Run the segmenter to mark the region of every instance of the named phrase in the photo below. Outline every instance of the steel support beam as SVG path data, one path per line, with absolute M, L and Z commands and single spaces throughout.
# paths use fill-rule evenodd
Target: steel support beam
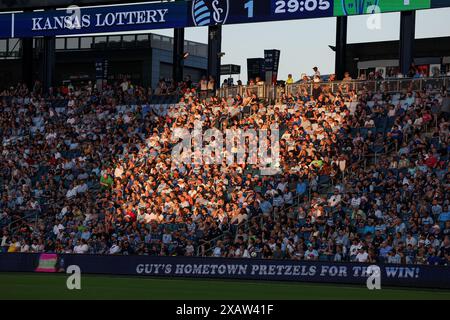
M 27 86 L 29 90 L 32 90 L 33 86 L 33 38 L 23 38 L 25 39 L 21 39 L 22 51 L 22 82 Z
M 42 72 L 43 78 L 42 80 L 44 91 L 48 93 L 50 88 L 54 86 L 55 61 L 55 36 L 43 37 L 43 53 L 42 60 L 43 74 Z
M 336 18 L 336 39 L 335 62 L 335 72 L 336 78 L 340 80 L 344 78 L 344 74 L 346 71 L 346 58 L 347 36 L 347 20 L 348 22 L 347 16 L 340 16 Z
M 220 85 L 220 76 L 221 54 L 222 30 L 222 25 L 216 25 L 214 26 L 209 26 L 208 29 L 208 76 L 212 76 L 214 78 L 216 87 L 217 89 Z
M 185 34 L 184 28 L 175 28 L 174 31 L 173 55 L 172 75 L 173 79 L 176 83 L 183 81 L 183 73 L 184 61 L 183 57 L 184 51 L 184 32 Z
M 401 13 L 400 28 L 400 39 L 399 52 L 400 70 L 402 74 L 407 75 L 414 60 L 414 51 L 415 29 L 415 25 L 416 15 L 415 11 L 405 11 Z

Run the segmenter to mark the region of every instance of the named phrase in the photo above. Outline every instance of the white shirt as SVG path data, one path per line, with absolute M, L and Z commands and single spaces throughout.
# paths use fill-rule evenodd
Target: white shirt
M 74 253 L 81 254 L 87 253 L 89 249 L 89 248 L 87 244 L 81 244 L 74 247 Z
M 375 209 L 375 216 L 378 218 L 382 218 L 383 216 L 383 214 L 381 210 L 377 209 L 376 211 Z
M 352 197 L 351 202 L 352 207 L 359 207 L 361 202 L 361 198 L 353 198 Z
M 79 185 L 78 185 L 74 187 L 74 188 L 70 190 L 66 193 L 66 197 L 69 198 L 76 196 L 79 193 L 83 193 L 87 191 L 88 189 L 88 187 L 86 183 L 83 184 Z
M 74 187 L 74 188 L 67 191 L 66 196 L 67 198 L 71 198 L 75 196 L 76 196 L 77 192 L 77 187 Z
M 55 235 L 59 235 L 61 230 L 64 230 L 65 229 L 63 225 L 61 224 L 57 225 L 56 224 L 53 228 L 53 232 Z
M 290 205 L 291 204 L 293 204 L 293 196 L 291 192 L 287 192 L 289 193 L 285 193 L 283 196 L 285 204 L 286 203 Z
M 1 246 L 3 247 L 6 246 L 7 242 L 7 236 L 3 236 L 2 239 L 0 247 Z
M 219 247 L 215 247 L 213 252 L 213 256 L 216 257 L 220 257 L 221 255 L 221 248 Z
M 202 91 L 206 91 L 208 88 L 208 81 L 206 80 L 201 80 L 200 82 L 200 86 Z
M 356 256 L 356 261 L 361 262 L 367 262 L 368 258 L 368 253 L 366 252 L 362 252 L 364 253 L 358 253 Z
M 109 251 L 110 254 L 115 254 L 119 252 L 120 252 L 120 248 L 117 244 L 113 244 Z
M 122 90 L 123 91 L 127 91 L 128 89 L 128 82 L 124 82 L 126 81 L 122 82 L 120 86 L 121 86 Z
M 248 250 L 246 249 L 245 249 L 242 255 L 243 258 L 250 258 L 250 254 Z
M 116 168 L 114 174 L 115 177 L 117 178 L 121 178 L 124 171 L 122 167 L 120 166 Z
M 288 184 L 287 182 L 282 183 L 281 181 L 279 184 L 278 182 L 277 189 L 283 192 Z
M 329 200 L 328 201 L 329 205 L 333 207 L 337 205 L 341 200 L 341 196 L 342 195 L 339 194 L 331 196 Z
M 351 245 L 350 250 L 350 255 L 356 255 L 358 251 L 361 247 L 361 245 L 357 244 L 359 245 Z
M 191 254 L 194 252 L 194 248 L 193 245 L 187 245 L 185 249 L 186 253 Z
M 312 249 L 308 249 L 305 253 L 304 256 L 306 261 L 307 260 L 313 260 L 318 257 L 318 254 L 316 250 Z
M 276 192 L 276 190 L 272 189 L 266 191 L 265 196 L 268 196 L 273 197 Z
M 411 244 L 413 248 L 414 247 L 417 245 L 417 240 L 413 237 L 409 238 L 406 238 L 406 242 L 405 240 L 407 246 Z
M 147 224 L 151 222 L 153 213 L 151 214 L 146 213 L 143 218 L 144 222 Z M 154 221 L 154 218 L 153 219 Z

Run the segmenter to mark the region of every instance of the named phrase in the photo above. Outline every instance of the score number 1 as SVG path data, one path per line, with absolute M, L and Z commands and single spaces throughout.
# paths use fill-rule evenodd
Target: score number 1
M 245 10 L 246 8 L 248 12 L 248 18 L 253 18 L 254 14 L 253 12 L 254 4 L 254 0 L 250 0 L 246 1 L 246 2 L 244 6 Z

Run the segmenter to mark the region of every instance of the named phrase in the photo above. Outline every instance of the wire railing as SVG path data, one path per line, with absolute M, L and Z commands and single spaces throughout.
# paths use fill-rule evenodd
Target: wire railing
M 8 231 L 13 235 L 25 224 L 32 222 L 34 222 L 34 227 L 35 231 L 37 229 L 37 225 L 39 218 L 40 212 L 37 210 L 30 210 L 29 212 L 24 214 L 23 216 L 13 220 L 8 221 L 7 228 Z
M 206 243 L 202 245 L 198 246 L 196 252 L 197 256 L 210 256 L 212 252 L 213 252 L 218 241 L 223 241 L 227 237 L 235 237 L 237 232 L 241 229 L 247 234 L 250 229 L 250 225 L 254 223 L 255 219 L 259 221 L 260 228 L 263 228 L 264 224 L 264 218 L 275 215 L 275 211 L 273 207 L 270 213 L 263 213 L 259 215 L 251 217 L 251 218 L 243 221 L 237 225 L 235 225 L 232 231 L 228 231 L 212 239 Z M 300 199 L 304 198 L 305 194 L 298 194 L 293 197 L 292 204 L 280 208 L 279 213 L 288 212 L 292 209 L 298 207 L 301 203 Z M 311 189 L 312 188 L 308 187 L 308 204 L 311 200 Z
M 394 93 L 401 92 L 405 90 L 409 91 L 436 90 L 442 90 L 442 87 L 449 91 L 450 77 L 446 76 L 444 77 L 422 78 L 403 78 L 363 81 L 364 80 L 340 81 L 315 83 L 313 82 L 302 82 L 284 85 L 278 85 L 266 84 L 246 86 L 231 86 L 219 88 L 217 93 L 219 97 L 224 98 L 233 97 L 237 95 L 246 96 L 250 96 L 256 94 L 258 98 L 272 100 L 279 100 L 285 95 L 290 95 L 294 96 L 300 94 L 304 94 L 313 95 L 316 89 L 320 88 L 324 92 L 336 93 L 340 92 L 344 94 L 364 90 L 375 92 Z

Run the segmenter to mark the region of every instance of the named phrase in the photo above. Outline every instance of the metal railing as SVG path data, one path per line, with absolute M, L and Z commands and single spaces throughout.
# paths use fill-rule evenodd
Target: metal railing
M 39 218 L 40 212 L 37 210 L 31 210 L 30 212 L 26 213 L 21 217 L 16 219 L 9 222 L 7 226 L 7 230 L 13 235 L 25 224 L 30 222 L 34 222 L 34 230 L 37 230 L 37 225 Z
M 268 216 L 274 217 L 275 213 L 274 207 L 270 213 L 265 213 L 255 216 L 243 221 L 237 225 L 233 225 L 233 230 L 225 232 L 213 239 L 202 245 L 208 247 L 208 248 L 203 251 L 200 244 L 197 248 L 196 255 L 199 256 L 210 256 L 213 251 L 214 251 L 216 243 L 219 241 L 223 241 L 226 236 L 235 237 L 239 229 L 243 229 L 244 233 L 248 233 L 250 229 L 250 225 L 254 222 L 255 219 L 259 220 L 259 224 L 262 229 L 264 225 L 264 218 Z M 306 195 L 304 194 L 294 196 L 292 204 L 284 207 L 277 213 L 287 212 L 291 209 L 299 206 L 301 202 L 300 200 Z M 311 200 L 311 189 L 312 188 L 308 187 L 308 202 L 312 201 Z
M 199 256 L 211 256 L 212 251 L 213 252 L 218 241 L 223 241 L 227 237 L 235 237 L 237 233 L 242 228 L 244 232 L 248 232 L 250 225 L 255 218 L 260 220 L 260 224 L 262 227 L 262 221 L 265 214 L 256 216 L 249 219 L 245 220 L 240 223 L 236 225 L 232 225 L 230 229 L 224 232 L 220 235 L 208 241 L 207 243 L 197 246 L 196 255 Z
M 300 94 L 307 94 L 312 95 L 315 89 L 320 87 L 323 92 L 328 92 L 335 93 L 340 92 L 345 94 L 353 91 L 357 92 L 361 90 L 366 90 L 374 92 L 394 93 L 406 90 L 420 91 L 425 90 L 440 90 L 444 87 L 449 91 L 450 77 L 446 76 L 445 77 L 423 78 L 402 78 L 366 81 L 359 80 L 349 81 L 342 81 L 315 83 L 311 82 L 303 82 L 282 86 L 278 86 L 270 84 L 255 85 L 249 86 L 232 86 L 219 88 L 217 93 L 219 97 L 224 98 L 235 96 L 238 94 L 242 96 L 250 96 L 255 93 L 259 98 L 271 100 L 279 100 L 285 95 L 290 95 L 294 96 Z

